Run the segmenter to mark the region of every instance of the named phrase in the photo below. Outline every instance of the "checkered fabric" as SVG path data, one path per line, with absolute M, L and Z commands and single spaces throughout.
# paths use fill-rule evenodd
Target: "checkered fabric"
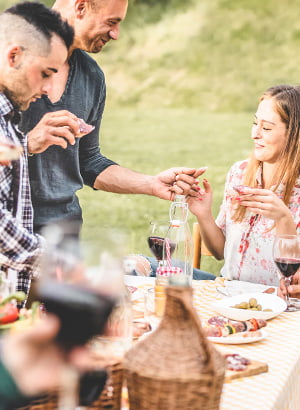
M 156 275 L 158 276 L 171 277 L 169 276 L 179 275 L 183 273 L 183 271 L 181 268 L 177 267 L 170 267 L 164 266 L 162 267 L 158 267 L 156 271 Z
M 44 246 L 44 240 L 39 236 L 33 234 L 33 213 L 28 175 L 27 156 L 27 139 L 13 122 L 14 113 L 12 105 L 3 93 L 0 93 L 0 132 L 8 139 L 14 143 L 22 146 L 23 150 L 23 154 L 19 160 L 15 161 L 9 166 L 0 166 L 0 264 L 3 270 L 13 269 L 18 271 L 18 279 L 17 290 L 22 290 L 27 294 L 29 290 L 32 272 L 38 267 L 38 258 Z

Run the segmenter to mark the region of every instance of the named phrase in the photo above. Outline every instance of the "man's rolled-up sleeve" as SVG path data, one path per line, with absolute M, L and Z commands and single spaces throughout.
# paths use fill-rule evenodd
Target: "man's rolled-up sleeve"
M 107 168 L 112 165 L 118 165 L 113 161 L 102 155 L 100 148 L 100 130 L 102 117 L 105 105 L 106 95 L 106 87 L 103 72 L 100 73 L 100 81 L 98 81 L 99 89 L 99 98 L 96 104 L 93 105 L 93 109 L 87 121 L 87 122 L 95 127 L 93 131 L 80 139 L 79 146 L 79 153 L 80 171 L 84 184 L 93 188 L 97 176 Z

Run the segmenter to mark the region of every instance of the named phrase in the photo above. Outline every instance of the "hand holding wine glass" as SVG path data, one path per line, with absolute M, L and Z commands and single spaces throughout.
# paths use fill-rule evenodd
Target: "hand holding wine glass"
M 280 235 L 275 237 L 273 247 L 273 257 L 276 264 L 279 270 L 281 278 L 283 278 L 286 289 L 286 295 L 287 307 L 286 311 L 295 311 L 300 310 L 300 300 L 294 298 L 290 298 L 287 290 L 291 283 L 293 275 L 297 272 L 300 267 L 300 236 L 296 235 Z
M 47 312 L 55 314 L 60 320 L 61 326 L 57 334 L 56 341 L 61 350 L 67 355 L 74 347 L 85 345 L 91 338 L 104 332 L 109 317 L 115 305 L 119 295 L 104 283 L 100 262 L 102 254 L 93 249 L 93 256 L 95 260 L 95 268 L 91 270 L 89 261 L 83 246 L 79 242 L 73 231 L 76 232 L 76 227 L 71 224 L 49 226 L 43 233 L 47 243 L 47 248 L 43 260 L 42 274 L 37 289 L 39 300 L 44 303 Z M 73 366 L 66 365 L 65 370 L 62 374 L 58 406 L 59 410 L 73 410 L 78 404 L 78 394 L 79 374 Z
M 87 262 L 83 252 L 82 248 L 77 239 L 65 232 L 67 228 L 53 225 L 44 235 L 48 241 L 48 246 L 44 257 L 43 266 L 43 274 L 39 282 L 38 289 L 38 295 L 41 301 L 45 304 L 46 310 L 58 316 L 61 322 L 61 328 L 58 333 L 57 340 L 62 347 L 67 350 L 72 347 L 83 345 L 93 336 L 101 333 L 104 329 L 108 318 L 115 304 L 114 296 L 103 290 L 102 282 L 99 279 L 100 273 L 100 269 L 96 269 L 91 276 L 89 273 L 86 265 Z

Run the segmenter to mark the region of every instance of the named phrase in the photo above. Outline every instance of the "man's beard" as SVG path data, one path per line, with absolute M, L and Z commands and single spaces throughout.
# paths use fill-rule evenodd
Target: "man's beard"
M 11 90 L 6 87 L 4 87 L 3 90 L 3 92 L 12 104 L 14 108 L 15 109 L 19 111 L 23 109 L 24 110 L 26 110 L 28 107 L 27 103 L 26 106 L 24 102 L 25 101 L 21 101 L 18 96 L 15 92 Z

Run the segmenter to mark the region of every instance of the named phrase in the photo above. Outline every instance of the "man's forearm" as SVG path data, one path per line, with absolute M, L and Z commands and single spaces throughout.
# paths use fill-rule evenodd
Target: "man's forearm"
M 149 175 L 142 174 L 120 166 L 116 165 L 111 165 L 99 174 L 96 179 L 94 185 L 94 189 L 117 193 L 125 193 L 153 195 L 153 189 L 152 189 L 154 177 Z

